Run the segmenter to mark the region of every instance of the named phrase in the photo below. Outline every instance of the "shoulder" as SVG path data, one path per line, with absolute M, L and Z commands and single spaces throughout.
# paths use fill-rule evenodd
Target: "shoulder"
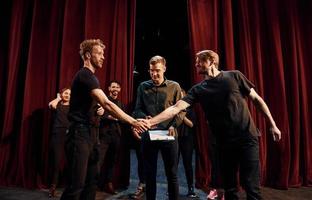
M 243 74 L 238 70 L 230 70 L 226 71 L 222 71 L 223 74 L 226 75 L 235 76 L 236 75 Z
M 144 88 L 149 87 L 153 85 L 153 82 L 150 80 L 146 80 L 148 81 L 144 81 L 139 84 L 139 88 Z
M 166 80 L 166 84 L 169 86 L 180 87 L 179 83 L 175 81 L 171 80 Z

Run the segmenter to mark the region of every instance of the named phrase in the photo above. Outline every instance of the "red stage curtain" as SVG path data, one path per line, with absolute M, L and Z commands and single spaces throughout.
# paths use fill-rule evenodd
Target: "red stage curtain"
M 188 5 L 191 51 L 193 57 L 198 50 L 209 49 L 218 52 L 221 58 L 221 69 L 226 70 L 237 69 L 242 71 L 256 86 L 256 90 L 266 101 L 278 126 L 282 132 L 282 140 L 277 144 L 273 142 L 268 130 L 268 126 L 265 122 L 264 117 L 256 113 L 256 109 L 249 103 L 252 115 L 262 134 L 260 141 L 261 179 L 262 184 L 282 188 L 287 188 L 292 186 L 311 185 L 312 181 L 312 149 L 311 130 L 312 109 L 308 102 L 312 102 L 312 95 L 308 88 L 311 83 L 311 58 L 312 53 L 311 46 L 312 22 L 310 13 L 312 8 L 311 2 L 305 4 L 301 1 L 293 0 L 273 0 L 255 1 L 241 0 L 237 1 L 225 0 L 221 1 L 217 0 L 188 0 Z M 204 188 L 208 186 L 210 179 L 210 164 L 207 149 L 207 128 L 202 114 L 198 137 L 200 151 L 196 174 L 197 186 Z M 194 67 L 193 80 L 195 84 L 201 80 Z
M 133 79 L 132 75 L 134 58 L 134 33 L 135 1 L 127 0 L 95 0 L 91 1 L 79 0 L 56 0 L 52 1 L 32 0 L 13 0 L 0 2 L 1 17 L 0 24 L 4 33 L 1 38 L 0 57 L 0 75 L 1 113 L 0 174 L 0 184 L 8 186 L 20 186 L 28 188 L 41 187 L 47 180 L 49 136 L 50 132 L 50 112 L 47 108 L 47 103 L 54 98 L 59 88 L 70 86 L 73 75 L 81 67 L 82 63 L 79 53 L 79 43 L 86 38 L 99 38 L 103 40 L 106 46 L 105 55 L 106 59 L 103 69 L 98 70 L 97 75 L 103 88 L 106 92 L 107 83 L 114 78 L 122 83 L 121 101 L 128 104 L 132 98 Z M 116 177 L 123 177 L 128 174 L 120 174 Z M 127 170 L 120 170 L 115 173 L 120 173 Z

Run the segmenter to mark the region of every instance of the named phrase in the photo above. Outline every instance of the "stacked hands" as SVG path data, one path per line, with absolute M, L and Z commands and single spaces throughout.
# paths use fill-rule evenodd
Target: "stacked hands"
M 150 116 L 148 116 L 144 119 L 140 119 L 142 118 L 136 119 L 136 120 L 132 125 L 131 129 L 135 138 L 140 140 L 141 138 L 141 134 L 151 129 L 155 129 L 157 127 L 156 125 L 152 125 L 151 121 L 152 117 Z M 272 134 L 274 142 L 275 141 L 280 141 L 281 139 L 281 132 L 276 126 L 272 126 L 270 129 L 271 134 Z M 176 133 L 174 127 L 171 126 L 168 130 L 168 135 L 171 136 L 175 136 Z
M 137 139 L 141 139 L 141 136 L 140 135 L 144 132 L 145 132 L 150 129 L 155 128 L 155 126 L 152 127 L 150 122 L 151 116 L 148 116 L 144 119 L 140 118 L 138 119 L 133 123 L 131 128 L 134 136 Z
M 134 137 L 139 140 L 141 139 L 141 135 L 142 133 L 147 131 L 151 129 L 154 129 L 158 126 L 156 125 L 152 125 L 151 122 L 152 117 L 147 115 L 145 119 L 140 118 L 136 120 L 132 125 L 132 127 L 131 127 Z M 176 134 L 175 128 L 172 126 L 170 126 L 168 130 L 168 135 L 171 136 L 175 136 Z

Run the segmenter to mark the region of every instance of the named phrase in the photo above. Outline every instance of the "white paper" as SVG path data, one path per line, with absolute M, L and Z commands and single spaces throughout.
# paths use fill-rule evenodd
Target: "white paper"
M 167 130 L 152 130 L 148 131 L 149 133 L 150 139 L 151 141 L 160 140 L 174 140 L 176 139 L 172 136 L 170 136 L 168 135 L 169 131 Z

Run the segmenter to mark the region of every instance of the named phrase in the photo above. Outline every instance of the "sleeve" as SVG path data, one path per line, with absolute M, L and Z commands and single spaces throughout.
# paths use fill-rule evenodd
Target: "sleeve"
M 183 119 L 185 116 L 186 112 L 182 112 L 184 111 L 181 112 L 177 115 L 176 116 L 173 120 L 171 126 L 175 127 L 176 128 L 182 124 L 183 123 Z M 181 89 L 179 85 L 177 84 L 175 103 L 181 99 L 182 98 L 181 93 Z
M 187 110 L 186 116 L 191 122 L 192 120 L 192 122 L 195 127 L 196 123 L 196 117 L 195 112 L 194 112 L 192 107 L 188 107 Z
M 186 96 L 181 99 L 186 102 L 191 105 L 192 105 L 197 102 L 197 96 L 196 91 L 197 85 L 193 86 L 187 93 Z
M 137 91 L 137 95 L 135 107 L 133 112 L 132 115 L 135 118 L 145 118 L 146 116 L 146 114 L 143 109 L 144 108 L 143 95 L 142 97 L 143 93 L 143 88 L 142 84 L 138 87 Z
M 251 88 L 255 88 L 255 85 L 250 81 L 239 71 L 237 71 L 236 74 L 237 79 L 240 91 L 243 95 L 244 96 L 248 96 L 250 93 Z
M 100 88 L 99 82 L 95 75 L 93 74 L 86 75 L 88 74 L 86 74 L 83 79 L 84 82 L 87 87 L 88 90 L 90 91 L 94 89 Z

